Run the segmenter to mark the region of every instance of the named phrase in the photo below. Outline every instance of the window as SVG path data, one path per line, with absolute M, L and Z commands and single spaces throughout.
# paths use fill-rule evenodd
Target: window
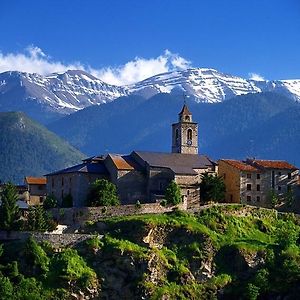
M 54 178 L 52 178 L 52 188 L 54 188 Z
M 223 174 L 223 178 L 225 181 L 226 177 L 226 173 Z
M 188 191 L 187 189 L 187 195 L 191 194 L 190 193 L 189 189 Z
M 281 172 L 278 172 L 278 176 L 281 176 Z
M 248 173 L 247 176 L 248 179 L 251 179 L 251 174 Z
M 292 176 L 290 175 L 292 175 L 289 171 L 288 175 L 288 179 L 291 179 Z
M 62 177 L 61 184 L 63 187 L 64 183 L 64 178 Z
M 159 182 L 159 190 L 162 191 L 163 189 L 163 183 L 161 182 Z
M 41 195 L 39 198 L 39 202 L 42 203 L 43 203 L 43 197 Z
M 260 179 L 260 174 L 257 174 L 257 179 Z
M 281 186 L 278 186 L 278 191 L 281 191 Z
M 257 202 L 260 202 L 260 196 L 257 196 Z
M 175 131 L 175 139 L 177 140 L 179 137 L 179 132 L 178 127 Z
M 187 134 L 187 138 L 188 140 L 192 140 L 192 130 L 190 129 L 188 129 Z
M 260 191 L 260 184 L 257 184 L 257 191 Z
M 38 190 L 43 190 L 43 186 L 42 185 L 38 185 Z
M 251 184 L 247 184 L 247 190 L 250 191 L 251 191 Z
M 72 183 L 72 178 L 70 176 L 69 181 L 70 186 Z
M 251 202 L 251 196 L 247 196 L 247 202 Z
M 185 121 L 190 121 L 190 117 L 189 116 L 185 116 Z

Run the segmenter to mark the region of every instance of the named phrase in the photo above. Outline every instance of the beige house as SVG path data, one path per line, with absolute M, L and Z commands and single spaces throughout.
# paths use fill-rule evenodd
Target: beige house
M 54 196 L 60 204 L 65 196 L 71 195 L 73 200 L 73 206 L 79 207 L 84 206 L 89 190 L 90 184 L 98 178 L 104 178 L 109 180 L 115 184 L 122 204 L 136 203 L 138 200 L 142 203 L 149 202 L 156 202 L 163 198 L 166 188 L 173 179 L 181 188 L 183 197 L 186 197 L 188 205 L 192 205 L 200 202 L 200 196 L 199 185 L 201 181 L 201 174 L 205 172 L 216 173 L 216 164 L 206 156 L 198 154 L 198 124 L 192 121 L 192 115 L 185 104 L 179 114 L 178 122 L 172 125 L 172 153 L 166 153 L 134 151 L 128 155 L 110 154 L 97 156 L 86 159 L 82 163 L 75 166 L 46 175 L 47 179 L 47 193 Z
M 24 182 L 27 189 L 28 196 L 27 197 L 26 196 L 28 205 L 39 205 L 43 203 L 46 197 L 47 190 L 46 189 L 46 178 L 44 177 L 25 177 Z
M 248 159 L 244 161 L 236 160 L 223 159 L 218 161 L 218 172 L 220 176 L 223 176 L 226 187 L 226 202 L 235 203 L 240 203 L 268 207 L 270 206 L 269 194 L 271 190 L 275 191 L 279 197 L 284 197 L 284 194 L 289 190 L 293 189 L 297 184 L 299 169 L 285 161 Z

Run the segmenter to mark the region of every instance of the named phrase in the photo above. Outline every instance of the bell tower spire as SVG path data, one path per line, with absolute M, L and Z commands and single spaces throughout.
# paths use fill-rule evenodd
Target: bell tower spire
M 177 123 L 172 124 L 172 153 L 198 154 L 198 124 L 192 121 L 192 114 L 189 110 L 184 98 L 184 103 L 182 109 L 179 114 L 179 118 Z

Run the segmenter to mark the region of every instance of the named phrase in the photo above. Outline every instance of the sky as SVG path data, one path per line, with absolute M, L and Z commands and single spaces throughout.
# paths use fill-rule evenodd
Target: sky
M 159 73 L 193 67 L 213 68 L 222 72 L 246 78 L 263 78 L 268 80 L 285 79 L 300 79 L 300 0 L 294 0 L 171 0 L 153 0 L 149 1 L 137 0 L 68 0 L 29 0 L 25 1 L 11 0 L 0 0 L 0 72 L 14 70 L 39 73 L 44 75 L 54 72 L 62 72 L 68 69 L 83 69 L 109 83 L 119 85 L 133 83 Z

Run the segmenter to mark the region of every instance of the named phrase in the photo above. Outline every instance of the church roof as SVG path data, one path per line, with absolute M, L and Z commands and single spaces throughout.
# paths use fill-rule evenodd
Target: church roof
M 135 164 L 130 156 L 131 155 L 121 155 L 109 154 L 109 155 L 113 162 L 117 170 L 132 170 L 136 169 L 136 162 Z
M 181 115 L 191 115 L 191 113 L 188 108 L 186 104 L 184 104 L 182 109 L 180 113 L 178 114 Z
M 52 173 L 46 174 L 46 176 L 50 175 L 54 175 L 72 173 L 85 173 L 102 174 L 106 174 L 107 172 L 107 170 L 103 163 L 97 162 L 99 163 L 89 163 L 83 162 L 83 163 L 60 170 Z
M 193 175 L 197 174 L 194 169 L 205 169 L 208 167 L 213 167 L 214 163 L 205 155 L 191 154 L 171 153 L 149 152 L 135 151 L 131 154 L 132 156 L 136 155 L 151 167 L 165 168 L 169 168 L 176 174 L 182 174 Z

